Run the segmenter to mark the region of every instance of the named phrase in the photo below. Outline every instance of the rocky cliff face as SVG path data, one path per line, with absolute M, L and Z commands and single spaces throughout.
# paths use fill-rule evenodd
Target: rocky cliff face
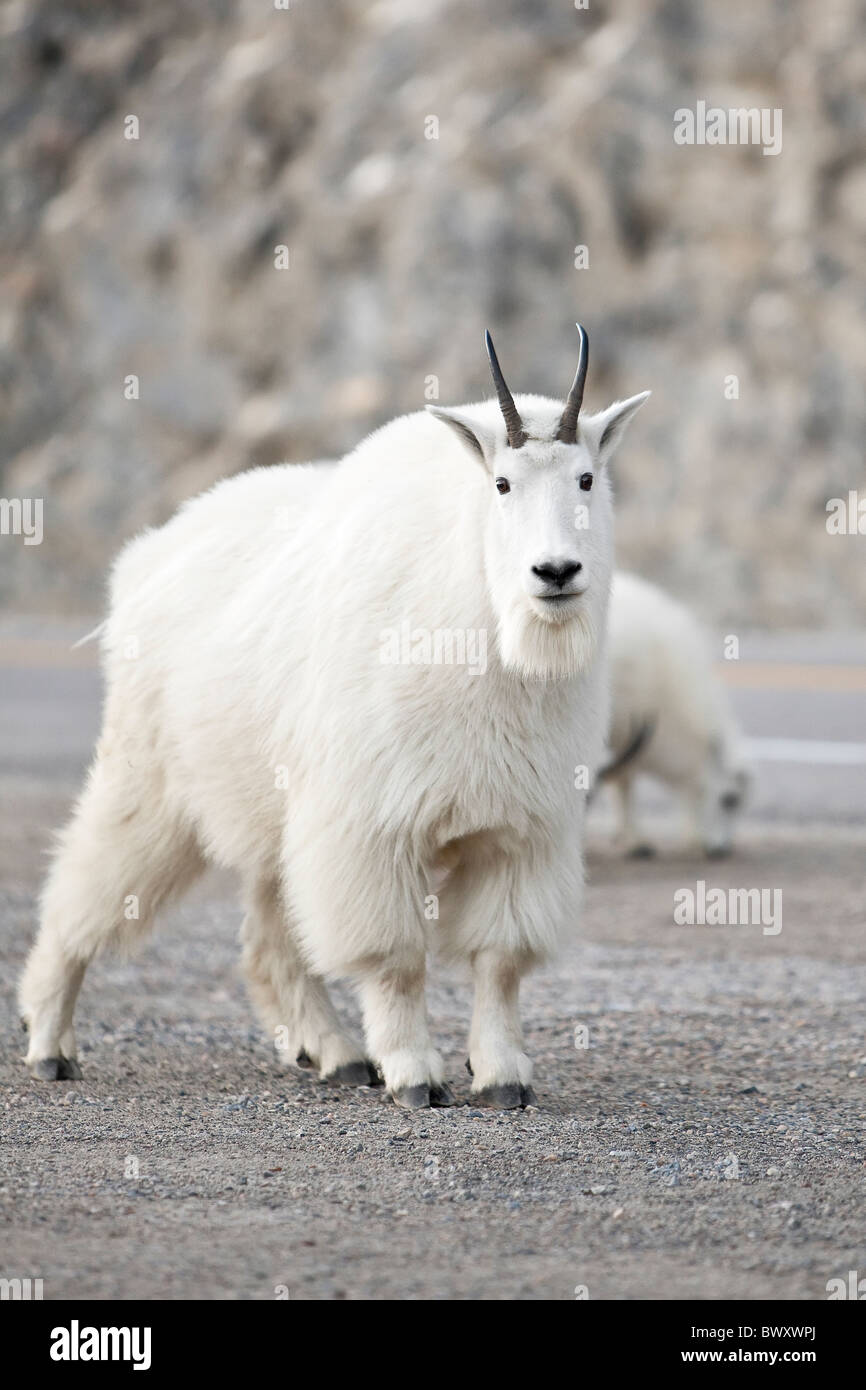
M 340 454 L 374 425 L 431 397 L 452 403 L 490 392 L 481 333 L 491 325 L 512 389 L 565 393 L 574 367 L 577 316 L 591 331 L 590 406 L 648 387 L 654 389 L 617 466 L 620 561 L 670 585 L 719 621 L 843 625 L 866 617 L 866 538 L 827 535 L 826 500 L 866 486 L 864 471 L 866 341 L 863 248 L 866 215 L 864 6 L 854 0 L 711 6 L 676 0 L 629 0 L 577 9 L 567 0 L 292 0 L 280 11 L 271 0 L 9 1 L 2 13 L 0 409 L 4 447 L 3 496 L 44 498 L 44 544 L 0 536 L 0 584 L 12 606 L 94 609 L 101 601 L 104 565 L 127 537 L 218 477 L 253 464 Z M 782 110 L 782 152 L 764 155 L 761 144 L 676 144 L 675 112 L 697 105 Z

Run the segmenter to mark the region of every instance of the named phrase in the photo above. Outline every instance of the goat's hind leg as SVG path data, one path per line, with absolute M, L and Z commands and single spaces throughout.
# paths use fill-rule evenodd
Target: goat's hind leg
M 195 837 L 165 806 L 161 777 L 155 770 L 136 779 L 123 755 L 99 755 L 71 821 L 62 834 L 60 846 L 43 893 L 40 928 L 19 985 L 19 1010 L 30 1037 L 26 1061 L 33 1075 L 41 1080 L 72 1080 L 81 1077 L 72 1019 L 76 1002 L 88 963 L 104 947 L 130 945 L 150 926 L 159 903 L 189 883 L 204 867 Z
M 266 1027 L 270 1030 L 281 1061 L 318 1068 L 321 1080 L 352 1086 L 379 1085 L 378 1072 L 340 1021 L 323 979 L 310 971 L 301 956 L 292 933 L 290 918 L 284 907 L 278 884 L 270 879 L 256 880 L 247 891 L 247 913 L 242 926 L 242 964 L 251 996 Z

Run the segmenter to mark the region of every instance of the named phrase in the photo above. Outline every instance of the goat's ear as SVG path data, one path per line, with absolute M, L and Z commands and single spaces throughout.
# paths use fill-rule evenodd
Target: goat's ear
M 492 433 L 464 412 L 428 404 L 426 408 L 429 413 L 451 428 L 475 459 L 488 469 L 491 465 L 495 447 L 495 441 Z
M 603 464 L 608 461 L 620 443 L 630 421 L 634 415 L 650 395 L 651 391 L 646 391 L 626 400 L 615 402 L 606 409 L 593 415 L 580 418 L 579 430 L 594 455 Z

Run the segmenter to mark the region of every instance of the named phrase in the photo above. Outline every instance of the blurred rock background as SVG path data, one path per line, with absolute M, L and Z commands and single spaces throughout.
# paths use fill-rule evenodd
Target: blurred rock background
M 92 612 L 101 606 L 105 565 L 126 538 L 214 480 L 250 465 L 337 455 L 393 414 L 422 406 L 430 375 L 448 404 L 490 393 L 481 332 L 490 324 L 512 389 L 565 393 L 575 366 L 577 316 L 591 332 L 588 405 L 653 388 L 617 465 L 620 561 L 664 582 L 718 623 L 845 627 L 866 618 L 866 537 L 827 535 L 826 500 L 866 486 L 866 296 L 864 292 L 866 15 L 861 0 L 701 3 L 697 0 L 592 0 L 584 11 L 568 0 L 290 0 L 285 12 L 268 0 L 7 0 L 0 13 L 1 250 L 0 255 L 0 496 L 44 498 L 44 544 L 0 536 L 0 597 L 13 611 Z M 702 98 L 711 105 L 782 108 L 783 150 L 774 158 L 755 147 L 676 146 L 673 112 Z M 140 400 L 125 399 L 124 379 L 139 376 Z M 289 269 L 275 269 L 275 246 L 289 247 Z M 124 138 L 126 116 L 138 117 L 139 140 Z M 575 268 L 575 246 L 588 247 L 589 267 Z M 739 399 L 725 398 L 730 375 L 739 378 Z

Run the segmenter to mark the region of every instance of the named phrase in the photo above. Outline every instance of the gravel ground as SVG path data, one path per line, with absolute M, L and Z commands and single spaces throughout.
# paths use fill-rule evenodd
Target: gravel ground
M 331 1089 L 306 1073 L 278 1069 L 248 1007 L 237 966 L 238 909 L 232 881 L 214 874 L 170 913 L 140 958 L 100 961 L 90 971 L 79 1011 L 84 1081 L 46 1086 L 28 1080 L 12 990 L 32 929 L 48 828 L 63 819 L 74 782 L 9 774 L 3 780 L 2 997 L 0 1001 L 0 1275 L 43 1278 L 45 1297 L 271 1299 L 282 1285 L 292 1299 L 572 1299 L 580 1285 L 594 1298 L 823 1299 L 828 1278 L 866 1267 L 863 1221 L 866 1058 L 862 913 L 866 875 L 861 828 L 745 824 L 740 854 L 720 867 L 672 854 L 644 863 L 615 858 L 596 827 L 586 913 L 561 964 L 530 981 L 523 1004 L 535 1066 L 540 1108 L 502 1115 L 470 1108 L 464 1064 L 470 998 L 467 982 L 432 972 L 430 1014 L 462 1104 L 456 1109 L 406 1114 L 377 1091 Z M 701 878 L 714 885 L 781 887 L 784 929 L 774 937 L 754 927 L 681 927 L 673 924 L 673 893 Z

